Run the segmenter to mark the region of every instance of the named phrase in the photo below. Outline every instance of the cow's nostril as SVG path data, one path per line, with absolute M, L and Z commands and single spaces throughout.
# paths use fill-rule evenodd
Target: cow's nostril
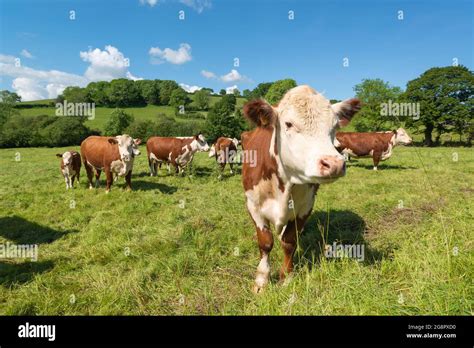
M 328 162 L 323 159 L 320 162 L 323 169 L 330 169 L 331 166 L 329 162 Z

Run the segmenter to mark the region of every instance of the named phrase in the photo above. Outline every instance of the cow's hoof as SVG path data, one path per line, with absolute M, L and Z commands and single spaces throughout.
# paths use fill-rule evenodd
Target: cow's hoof
M 111 190 L 106 190 L 106 194 L 108 194 L 110 191 Z
M 259 294 L 263 293 L 264 289 L 264 286 L 262 286 L 255 284 L 253 288 L 253 292 L 256 294 Z

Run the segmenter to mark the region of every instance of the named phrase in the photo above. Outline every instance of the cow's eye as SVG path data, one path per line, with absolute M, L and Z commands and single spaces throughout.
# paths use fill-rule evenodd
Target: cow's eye
M 290 128 L 294 125 L 290 122 L 285 122 L 285 124 L 287 128 Z

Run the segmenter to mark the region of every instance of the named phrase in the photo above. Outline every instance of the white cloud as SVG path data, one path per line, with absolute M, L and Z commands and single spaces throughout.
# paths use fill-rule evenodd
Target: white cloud
M 154 7 L 158 2 L 158 0 L 140 0 L 140 3 L 143 5 L 147 4 L 151 7 Z
M 185 90 L 185 91 L 189 93 L 193 93 L 197 91 L 202 89 L 202 87 L 193 85 L 193 86 L 182 83 L 180 83 L 179 86 Z
M 163 49 L 163 50 L 158 47 L 151 47 L 148 54 L 152 57 L 151 62 L 153 64 L 160 64 L 166 61 L 172 64 L 180 65 L 192 60 L 191 51 L 191 46 L 186 43 L 181 43 L 179 49 L 175 50 L 168 48 Z
M 195 10 L 199 13 L 202 13 L 204 9 L 213 7 L 212 6 L 212 1 L 210 0 L 179 0 L 179 2 L 194 9 Z
M 143 80 L 143 78 L 139 77 L 137 77 L 133 75 L 128 71 L 127 70 L 126 77 L 126 78 L 134 81 L 141 80 Z
M 213 79 L 217 78 L 216 74 L 212 72 L 204 70 L 202 70 L 201 73 L 201 75 L 208 79 Z
M 34 57 L 28 50 L 24 49 L 19 53 L 22 55 L 22 56 L 30 59 L 33 59 Z
M 80 57 L 85 61 L 90 63 L 84 75 L 78 75 L 56 70 L 37 70 L 23 65 L 19 58 L 12 56 L 0 54 L 0 76 L 8 76 L 12 78 L 12 88 L 21 96 L 24 101 L 54 98 L 59 94 L 68 86 L 74 86 L 85 87 L 90 81 L 106 80 L 108 81 L 113 79 L 122 77 L 134 80 L 142 79 L 131 74 L 128 70 L 129 65 L 128 61 L 120 51 L 112 46 L 106 46 L 105 50 L 96 49 L 85 52 L 80 52 Z
M 220 77 L 222 81 L 227 83 L 231 82 L 235 82 L 239 81 L 244 82 L 248 82 L 251 80 L 245 76 L 240 74 L 237 70 L 233 69 L 229 73 Z
M 238 89 L 238 86 L 237 85 L 233 85 L 233 86 L 228 87 L 224 90 L 226 90 L 226 94 L 233 94 L 234 92 L 234 90 Z
M 80 56 L 83 61 L 91 63 L 90 64 L 85 73 L 85 77 L 92 81 L 109 81 L 117 78 L 126 77 L 128 72 L 128 68 L 130 64 L 129 59 L 124 56 L 118 49 L 109 45 L 103 50 L 97 48 L 93 50 L 89 49 L 87 52 L 80 52 Z

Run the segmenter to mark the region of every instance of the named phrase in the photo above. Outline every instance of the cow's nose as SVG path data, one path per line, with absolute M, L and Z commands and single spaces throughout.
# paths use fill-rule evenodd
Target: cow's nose
M 123 158 L 124 161 L 130 161 L 130 156 L 128 155 L 124 155 Z
M 335 156 L 325 156 L 320 158 L 318 163 L 320 171 L 322 177 L 329 177 L 333 178 L 343 176 L 345 173 L 345 161 L 339 157 Z

